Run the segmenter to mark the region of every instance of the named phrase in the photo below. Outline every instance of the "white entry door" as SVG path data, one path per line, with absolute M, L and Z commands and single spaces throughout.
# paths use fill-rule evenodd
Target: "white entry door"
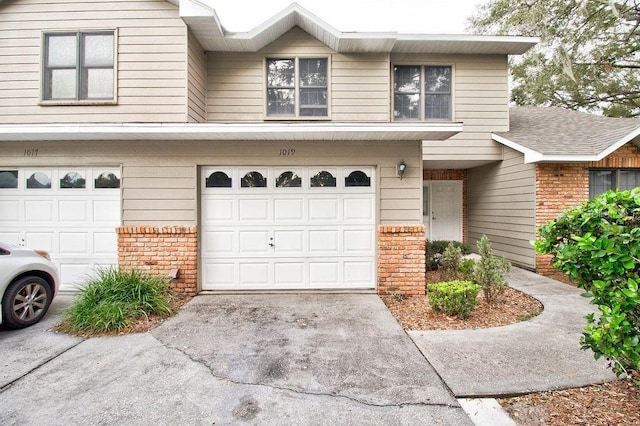
M 458 241 L 462 241 L 462 207 L 463 203 L 462 188 L 462 181 L 426 181 L 424 194 L 425 200 L 425 206 L 424 219 L 428 229 L 428 238 L 432 241 L 441 240 Z
M 61 291 L 72 291 L 86 282 L 87 276 L 92 274 L 97 267 L 106 267 L 117 264 L 117 235 L 114 229 L 120 225 L 120 173 L 118 168 L 99 167 L 93 168 L 85 167 L 25 168 L 0 167 L 0 240 L 31 248 L 48 250 L 59 271 Z
M 202 290 L 375 288 L 376 275 L 375 270 L 375 181 L 371 167 L 207 167 L 201 173 L 202 237 L 201 252 Z

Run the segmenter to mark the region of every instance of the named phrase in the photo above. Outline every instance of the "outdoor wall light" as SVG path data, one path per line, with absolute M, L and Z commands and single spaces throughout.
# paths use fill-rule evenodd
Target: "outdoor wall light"
M 402 180 L 405 174 L 407 165 L 406 164 L 404 161 L 401 161 L 397 166 L 397 173 L 398 177 Z

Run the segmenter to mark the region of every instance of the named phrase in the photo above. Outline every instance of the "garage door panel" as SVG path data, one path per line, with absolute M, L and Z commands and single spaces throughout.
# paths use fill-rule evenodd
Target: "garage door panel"
M 117 253 L 114 254 L 114 248 L 117 248 L 117 234 L 114 232 L 92 232 L 93 242 L 93 248 L 94 246 L 93 254 L 103 256 L 107 255 L 114 259 L 117 259 Z
M 59 232 L 59 253 L 61 256 L 73 254 L 80 254 L 87 253 L 90 245 L 88 240 L 90 236 L 86 233 L 68 232 Z
M 265 221 L 269 218 L 268 213 L 269 199 L 265 198 L 261 199 L 239 199 L 239 209 L 238 218 L 241 222 L 246 220 L 253 221 L 260 220 Z
M 209 167 L 201 169 L 202 240 L 201 238 L 202 290 L 265 289 L 312 289 L 375 288 L 375 206 L 376 200 L 375 181 L 372 167 L 297 167 L 279 168 L 257 167 Z M 267 178 L 264 187 L 242 186 L 242 177 L 255 169 Z M 356 180 L 345 179 L 356 169 L 366 171 L 367 177 L 358 176 Z M 300 181 L 279 176 L 290 170 L 301 177 Z M 332 176 L 319 173 L 329 169 Z M 221 173 L 233 179 L 223 179 Z M 365 181 L 369 186 L 359 185 Z
M 73 290 L 78 287 L 83 285 L 86 282 L 87 278 L 93 275 L 95 271 L 92 263 L 68 263 L 64 261 L 61 261 L 58 268 L 59 269 L 60 279 L 64 284 L 64 290 L 69 291 Z
M 17 200 L 4 200 L 4 198 L 0 204 L 0 218 L 2 218 L 2 222 L 15 222 L 17 223 L 20 219 L 20 207 L 22 203 Z
M 94 201 L 93 206 L 93 222 L 107 222 L 111 223 L 115 222 L 119 222 L 120 214 L 120 203 L 119 199 L 113 199 L 115 200 Z
M 303 210 L 304 201 L 302 198 L 290 199 L 276 199 L 273 200 L 274 204 L 274 218 L 276 222 L 283 221 L 302 221 L 304 218 L 304 208 Z
M 89 216 L 87 212 L 88 210 L 88 201 L 73 200 L 71 201 L 59 201 L 59 221 L 63 223 L 66 222 L 86 222 Z
M 25 220 L 28 222 L 53 222 L 54 218 L 53 209 L 54 209 L 54 205 L 53 201 L 45 200 L 25 200 Z
M 253 253 L 251 254 L 259 253 L 264 254 L 268 253 L 270 248 L 269 243 L 269 236 L 270 232 L 267 230 L 243 230 L 239 232 L 239 253 Z

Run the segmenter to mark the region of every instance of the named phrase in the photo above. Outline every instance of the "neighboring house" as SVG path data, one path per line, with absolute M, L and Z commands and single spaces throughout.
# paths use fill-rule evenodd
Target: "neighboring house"
M 468 170 L 468 194 L 467 202 L 469 239 L 475 242 L 484 232 L 491 239 L 495 251 L 509 258 L 516 264 L 527 267 L 547 276 L 564 279 L 564 275 L 549 265 L 550 256 L 536 256 L 530 242 L 536 238 L 536 228 L 557 217 L 560 213 L 610 189 L 626 190 L 640 186 L 640 120 L 631 118 L 611 118 L 553 107 L 548 108 L 530 107 L 515 107 L 510 109 L 510 131 L 496 132 L 492 138 L 504 146 L 504 161 Z
M 511 163 L 521 162 L 528 169 L 511 177 L 534 173 L 537 169 L 496 135 L 509 138 L 508 55 L 521 55 L 536 44 L 536 38 L 340 32 L 295 4 L 248 33 L 229 33 L 222 27 L 214 11 L 194 0 L 147 0 L 72 2 L 13 0 L 0 3 L 0 239 L 48 249 L 61 270 L 62 290 L 72 290 L 93 267 L 117 264 L 174 276 L 174 287 L 188 293 L 212 290 L 265 289 L 376 289 L 380 292 L 424 293 L 424 238 L 473 240 L 484 231 L 494 240 L 497 251 L 506 253 L 512 235 L 501 227 L 511 223 L 490 211 L 513 206 L 513 190 L 501 183 L 478 185 Z M 518 254 L 517 261 L 533 268 L 532 254 Z M 531 240 L 533 228 L 522 238 Z

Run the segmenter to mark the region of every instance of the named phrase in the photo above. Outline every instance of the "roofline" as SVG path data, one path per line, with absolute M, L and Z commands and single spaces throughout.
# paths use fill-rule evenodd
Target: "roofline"
M 535 37 L 429 34 L 402 34 L 395 32 L 342 32 L 316 16 L 298 4 L 294 3 L 248 32 L 229 32 L 224 29 L 214 9 L 196 0 L 166 0 L 179 6 L 180 16 L 192 31 L 202 46 L 208 51 L 256 52 L 272 42 L 291 29 L 298 26 L 337 52 L 420 53 L 502 54 L 523 54 L 537 44 L 541 40 Z
M 0 125 L 0 142 L 45 141 L 110 141 L 114 140 L 129 141 L 138 140 L 161 141 L 337 141 L 405 141 L 444 140 L 463 131 L 463 123 L 454 122 L 407 124 L 375 123 L 361 124 L 339 123 L 310 123 L 232 123 L 133 123 L 111 124 L 50 124 Z
M 614 152 L 640 135 L 640 122 L 639 127 L 629 133 L 611 145 L 606 149 L 597 154 L 544 154 L 538 151 L 529 148 L 502 136 L 495 134 L 491 135 L 493 140 L 511 148 L 524 154 L 524 163 L 561 162 L 596 162 L 602 160 Z

